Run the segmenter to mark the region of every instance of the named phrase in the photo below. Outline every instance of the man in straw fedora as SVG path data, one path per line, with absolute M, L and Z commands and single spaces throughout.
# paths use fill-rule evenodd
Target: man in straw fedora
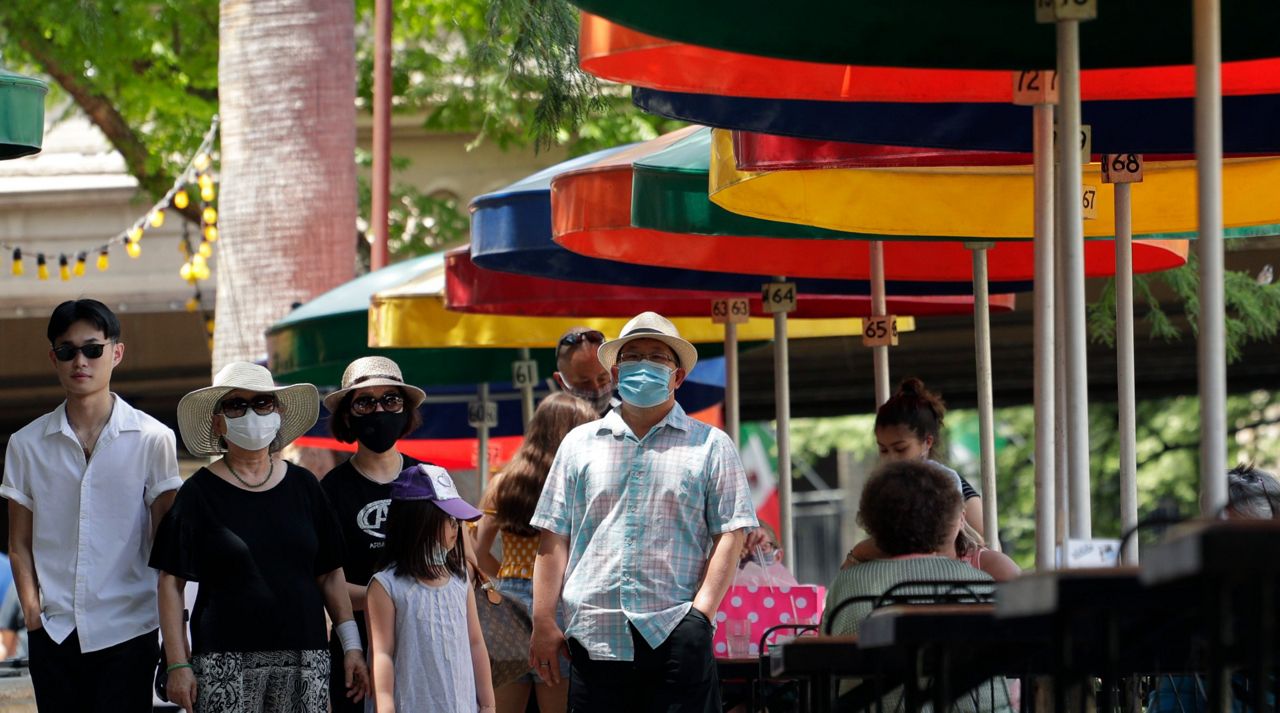
M 731 581 L 747 529 L 757 526 L 746 477 L 733 443 L 723 432 L 688 417 L 673 396 L 697 361 L 697 352 L 668 319 L 649 311 L 627 322 L 618 338 L 600 345 L 597 358 L 613 375 L 622 404 L 601 419 L 576 428 L 565 438 L 554 460 L 531 524 L 543 530 L 534 573 L 534 622 L 529 663 L 554 685 L 560 680 L 556 656 L 566 652 L 570 659 L 570 709 L 574 711 L 721 711 L 718 681 L 712 650 L 713 617 Z M 556 626 L 556 606 L 563 599 L 568 626 L 563 632 Z
M 110 392 L 111 375 L 125 353 L 119 319 L 99 300 L 80 299 L 64 302 L 54 310 L 48 323 L 49 359 L 66 396 L 63 403 L 10 437 L 0 494 L 9 500 L 11 561 L 16 588 L 28 631 L 30 671 L 38 708 L 43 711 L 151 711 L 151 681 L 158 655 L 156 573 L 146 565 L 156 526 L 170 507 L 180 484 L 173 431 Z

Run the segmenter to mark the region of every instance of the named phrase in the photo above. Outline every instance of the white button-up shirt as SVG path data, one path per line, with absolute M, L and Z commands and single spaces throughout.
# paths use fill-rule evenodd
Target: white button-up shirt
M 48 635 L 59 644 L 77 630 L 82 652 L 90 652 L 113 646 L 158 628 L 157 573 L 147 565 L 151 544 L 150 506 L 160 494 L 180 487 L 174 434 L 169 428 L 114 395 L 114 408 L 87 462 L 81 444 L 67 420 L 65 402 L 11 436 L 8 445 L 0 494 L 33 512 L 33 558 L 41 592 L 42 622 Z

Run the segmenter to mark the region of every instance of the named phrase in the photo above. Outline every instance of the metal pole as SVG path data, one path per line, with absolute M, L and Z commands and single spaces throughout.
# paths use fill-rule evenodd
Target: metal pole
M 1089 451 L 1086 340 L 1086 309 L 1084 285 L 1083 222 L 1081 195 L 1082 172 L 1077 141 L 1081 128 L 1079 45 L 1079 23 L 1074 20 L 1061 20 L 1056 24 L 1060 97 L 1060 150 L 1062 233 L 1066 328 L 1064 349 L 1067 354 L 1067 403 L 1070 505 L 1070 535 L 1074 538 L 1091 538 L 1090 471 Z
M 740 447 L 740 423 L 739 419 L 740 409 L 739 401 L 738 345 L 737 325 L 731 321 L 724 323 L 725 403 L 725 426 L 736 447 Z
M 1198 350 L 1201 448 L 1200 454 L 1201 514 L 1210 516 L 1218 513 L 1227 501 L 1227 483 L 1225 473 L 1227 463 L 1225 398 L 1226 388 L 1223 219 L 1222 212 L 1222 151 L 1220 6 L 1218 0 L 1194 0 L 1194 52 L 1196 68 L 1195 130 L 1198 201 L 1199 302 L 1200 306 Z
M 477 443 L 478 447 L 477 460 L 477 467 L 480 490 L 483 494 L 487 485 L 489 473 L 489 427 L 487 421 L 482 418 L 481 422 L 477 429 Z M 478 387 L 478 397 L 486 413 L 490 395 L 488 383 L 481 383 Z
M 883 248 L 883 243 L 879 241 L 870 241 L 870 247 L 872 312 L 876 316 L 887 315 Z M 890 398 L 889 350 L 887 346 L 872 347 L 876 405 L 877 409 Z
M 1136 472 L 1136 399 L 1135 376 L 1131 188 L 1130 183 L 1115 183 L 1114 187 L 1115 207 L 1116 306 L 1119 450 L 1121 532 L 1127 532 L 1138 524 L 1138 512 Z M 1135 537 L 1129 539 L 1121 555 L 1124 565 L 1138 565 L 1138 543 Z
M 996 551 L 1000 550 L 997 516 L 997 494 L 995 460 L 993 396 L 987 254 L 990 244 L 979 243 L 969 245 L 972 254 L 974 301 L 975 339 L 979 425 L 980 458 L 983 510 L 983 535 L 989 547 Z
M 372 174 L 372 200 L 370 226 L 374 238 L 370 253 L 370 266 L 374 271 L 388 265 L 389 199 L 390 171 L 391 96 L 392 22 L 391 0 L 375 0 L 375 15 L 373 127 L 372 148 L 373 155 Z
M 535 384 L 532 380 L 521 386 L 522 416 L 522 422 L 526 432 L 529 424 L 532 420 L 535 409 Z M 520 348 L 519 352 L 521 361 L 526 361 L 531 359 L 530 348 Z
M 1055 469 L 1056 501 L 1055 536 L 1057 545 L 1062 547 L 1069 536 L 1070 491 L 1068 486 L 1070 457 L 1067 435 L 1068 431 L 1066 386 L 1067 378 L 1067 360 L 1064 347 L 1066 343 L 1065 330 L 1066 320 L 1065 313 L 1066 299 L 1063 251 L 1062 183 L 1060 172 L 1054 183 L 1055 197 L 1054 243 L 1055 291 L 1054 351 L 1055 431 Z
M 1054 271 L 1054 234 L 1052 135 L 1053 105 L 1039 104 L 1033 108 L 1033 129 L 1035 196 L 1034 391 L 1035 426 L 1036 512 L 1036 570 L 1041 571 L 1053 570 L 1056 538 L 1055 424 Z
M 787 332 L 787 312 L 780 311 L 773 314 L 774 322 L 775 375 L 776 438 L 778 458 L 778 488 L 781 531 L 779 535 L 784 552 L 795 553 L 793 525 L 790 438 L 789 354 Z M 776 282 L 785 282 L 785 278 L 777 277 Z

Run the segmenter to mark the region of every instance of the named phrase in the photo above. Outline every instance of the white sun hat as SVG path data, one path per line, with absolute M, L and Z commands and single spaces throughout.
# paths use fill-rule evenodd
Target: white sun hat
M 698 359 L 697 351 L 693 344 L 681 337 L 675 325 L 668 319 L 654 312 L 649 311 L 637 315 L 624 326 L 618 338 L 604 343 L 598 349 L 598 359 L 607 370 L 615 365 L 618 353 L 626 343 L 639 339 L 654 339 L 667 344 L 676 354 L 680 367 L 687 372 L 691 372 Z
M 422 389 L 405 383 L 400 367 L 391 359 L 381 356 L 369 356 L 357 359 L 349 364 L 342 377 L 341 388 L 326 395 L 323 400 L 324 407 L 332 414 L 336 411 L 345 395 L 355 389 L 378 386 L 397 386 L 405 392 L 408 410 L 416 409 L 425 401 L 426 395 Z
M 214 378 L 212 385 L 188 393 L 179 402 L 177 410 L 179 429 L 186 448 L 191 455 L 199 457 L 212 457 L 227 452 L 223 440 L 212 432 L 212 416 L 225 394 L 235 390 L 275 394 L 281 409 L 281 424 L 279 433 L 271 447 L 273 451 L 278 450 L 305 433 L 316 423 L 319 412 L 319 395 L 315 386 L 306 383 L 283 386 L 276 385 L 270 372 L 263 366 L 247 362 L 232 362 L 223 367 Z

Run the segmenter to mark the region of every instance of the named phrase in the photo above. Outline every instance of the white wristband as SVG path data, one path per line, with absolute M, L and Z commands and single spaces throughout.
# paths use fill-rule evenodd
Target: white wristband
M 353 619 L 339 623 L 336 627 L 336 632 L 341 641 L 344 653 L 351 650 L 363 651 L 363 647 L 361 643 L 358 628 L 356 623 Z

